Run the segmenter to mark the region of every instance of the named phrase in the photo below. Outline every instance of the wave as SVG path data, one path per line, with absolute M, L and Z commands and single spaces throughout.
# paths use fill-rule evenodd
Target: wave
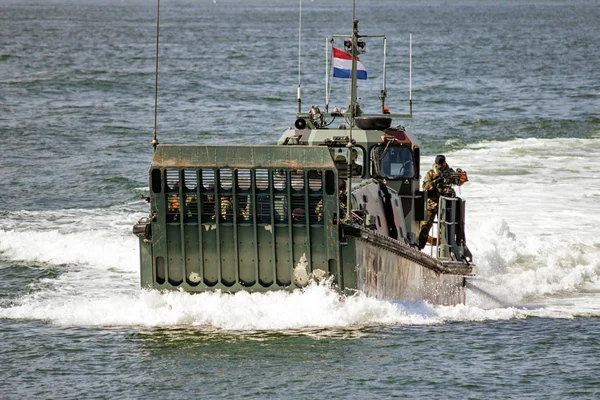
M 467 199 L 467 239 L 478 268 L 478 275 L 470 280 L 467 305 L 454 307 L 434 306 L 425 303 L 391 302 L 366 297 L 360 293 L 345 297 L 324 283 L 293 292 L 227 294 L 219 292 L 192 295 L 184 292 L 161 292 L 139 289 L 138 241 L 131 233 L 132 224 L 146 212 L 144 203 L 136 202 L 108 208 L 5 212 L 0 227 L 0 268 L 5 272 L 20 268 L 18 274 L 4 274 L 18 283 L 29 285 L 29 292 L 14 291 L 10 302 L 3 301 L 0 318 L 37 319 L 60 325 L 91 326 L 192 327 L 240 332 L 292 330 L 310 332 L 321 329 L 365 329 L 374 325 L 426 325 L 460 321 L 488 321 L 534 317 L 561 318 L 600 316 L 600 242 L 596 235 L 600 212 L 600 187 L 594 184 L 600 176 L 600 139 L 520 139 L 503 142 L 486 141 L 446 153 L 450 165 L 468 170 L 470 182 L 460 188 L 460 196 Z M 433 161 L 424 156 L 424 167 Z M 40 273 L 40 269 L 52 270 L 51 274 Z

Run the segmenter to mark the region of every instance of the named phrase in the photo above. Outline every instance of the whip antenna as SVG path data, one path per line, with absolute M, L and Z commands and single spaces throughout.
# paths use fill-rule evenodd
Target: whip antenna
M 410 115 L 412 118 L 412 33 L 410 33 L 409 36 L 409 109 Z
M 160 0 L 157 0 L 157 15 L 156 38 L 156 56 L 155 75 L 155 79 L 154 118 L 154 135 L 153 139 L 151 143 L 155 151 L 159 143 L 157 139 L 157 114 L 158 110 L 157 106 L 158 98 L 158 77 L 159 55 L 159 30 L 160 8 Z
M 298 113 L 302 112 L 301 111 L 301 78 L 301 36 L 302 16 L 302 0 L 299 0 L 299 27 L 298 32 L 299 30 L 298 37 L 298 86 L 297 90 L 298 108 Z

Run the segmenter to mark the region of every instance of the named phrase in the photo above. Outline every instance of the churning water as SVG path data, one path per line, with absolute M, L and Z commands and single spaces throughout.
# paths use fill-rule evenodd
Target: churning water
M 437 153 L 445 153 L 451 166 L 468 170 L 470 182 L 460 189 L 467 202 L 467 239 L 480 271 L 471 284 L 466 306 L 451 307 L 377 300 L 359 295 L 344 298 L 324 284 L 293 293 L 192 295 L 139 289 L 138 245 L 130 226 L 148 211 L 140 196 L 146 192 L 152 139 L 156 5 L 142 0 L 26 1 L 0 0 L 0 296 L 0 398 L 350 398 L 595 398 L 599 396 L 600 268 L 600 8 L 595 1 L 437 1 L 431 2 L 357 1 L 360 33 L 388 35 L 388 103 L 394 112 L 408 111 L 408 34 L 413 33 L 414 119 L 398 121 L 421 139 L 425 169 Z M 162 2 L 159 90 L 159 141 L 166 143 L 273 143 L 295 118 L 298 54 L 298 1 L 173 0 Z M 351 1 L 303 1 L 302 78 L 304 104 L 323 104 L 325 36 L 351 30 Z M 376 106 L 381 76 L 381 58 L 377 42 L 361 58 L 371 78 L 359 88 L 364 109 Z M 331 106 L 347 107 L 347 87 L 336 82 Z

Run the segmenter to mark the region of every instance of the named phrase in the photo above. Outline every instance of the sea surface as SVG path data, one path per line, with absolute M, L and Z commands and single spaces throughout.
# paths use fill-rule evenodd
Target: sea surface
M 154 120 L 156 1 L 144 0 L 0 0 L 0 399 L 188 399 L 192 398 L 335 399 L 599 399 L 600 391 L 600 6 L 596 0 L 357 1 L 360 34 L 387 34 L 387 103 L 393 112 L 408 112 L 409 33 L 413 42 L 413 119 L 397 120 L 421 140 L 424 169 L 442 152 L 451 166 L 466 169 L 470 182 L 459 189 L 467 202 L 467 240 L 478 267 L 478 276 L 471 280 L 466 305 L 447 307 L 418 303 L 379 301 L 359 294 L 343 298 L 324 284 L 291 293 L 190 295 L 180 292 L 162 293 L 140 289 L 137 238 L 131 234 L 132 225 L 149 210 L 140 197 L 147 193 Z M 303 108 L 325 104 L 325 44 L 327 35 L 350 33 L 353 3 L 349 0 L 303 0 L 299 47 L 299 0 L 162 0 L 161 9 L 157 136 L 161 143 L 272 144 L 294 121 L 300 47 Z M 370 77 L 358 87 L 364 110 L 376 110 L 382 79 L 382 40 L 372 39 L 361 59 Z M 348 82 L 333 81 L 330 106 L 348 107 Z

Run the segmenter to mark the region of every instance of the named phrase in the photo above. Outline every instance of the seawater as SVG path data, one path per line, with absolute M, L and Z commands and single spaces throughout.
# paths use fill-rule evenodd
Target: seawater
M 466 306 L 446 307 L 417 303 L 380 301 L 357 294 L 343 298 L 325 284 L 292 293 L 242 294 L 207 293 L 198 295 L 140 290 L 137 240 L 131 233 L 131 225 L 148 211 L 140 196 L 148 191 L 147 174 L 152 151 L 156 4 L 139 0 L 30 1 L 0 0 L 0 260 L 0 398 L 349 398 L 471 398 L 475 399 L 594 398 L 599 397 L 600 267 L 600 116 L 600 9 L 594 1 L 520 1 L 356 2 L 361 34 L 387 34 L 388 104 L 394 113 L 408 111 L 408 36 L 413 32 L 413 119 L 398 121 L 421 140 L 424 170 L 438 153 L 445 153 L 451 166 L 467 169 L 470 182 L 459 189 L 467 202 L 467 238 L 479 270 L 471 283 Z M 282 131 L 294 122 L 298 76 L 298 1 L 164 1 L 161 8 L 158 138 L 162 143 L 274 143 Z M 303 1 L 302 79 L 304 106 L 325 103 L 324 37 L 351 30 L 351 1 Z M 381 82 L 381 44 L 373 43 L 361 58 L 371 77 L 359 87 L 363 109 L 376 108 Z M 348 87 L 334 81 L 330 106 L 347 107 Z

